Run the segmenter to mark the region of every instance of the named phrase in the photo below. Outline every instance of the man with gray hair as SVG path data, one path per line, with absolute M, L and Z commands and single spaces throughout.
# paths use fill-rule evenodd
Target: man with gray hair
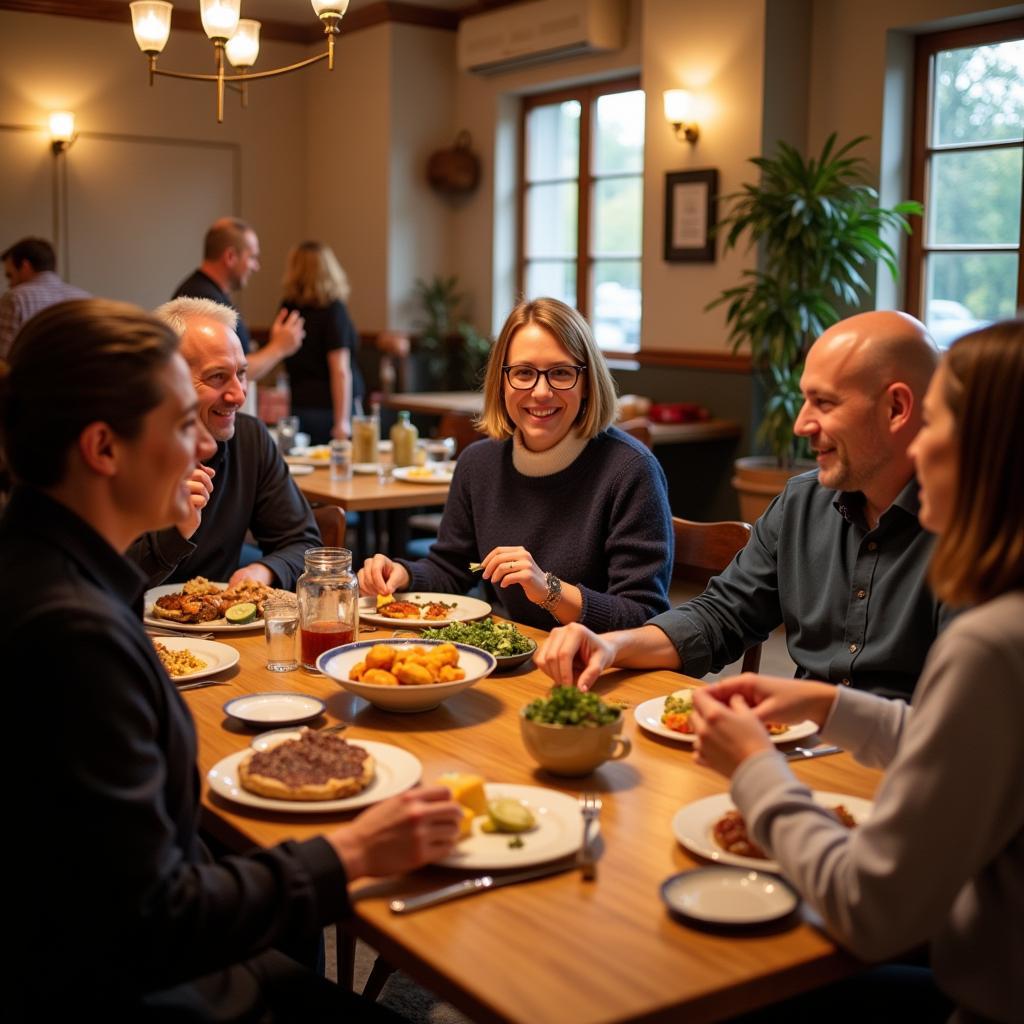
M 200 266 L 177 287 L 172 298 L 189 297 L 206 298 L 236 310 L 230 294 L 245 287 L 252 273 L 260 270 L 260 243 L 255 231 L 243 220 L 233 217 L 223 217 L 214 222 L 205 234 L 203 260 Z M 248 376 L 252 382 L 260 380 L 280 361 L 298 351 L 304 339 L 304 320 L 298 312 L 281 309 L 271 327 L 268 342 L 256 351 L 252 351 L 249 330 L 240 316 L 235 327 L 243 352 L 248 358 Z
M 182 582 L 198 575 L 233 585 L 248 578 L 291 590 L 304 567 L 304 551 L 321 543 L 309 504 L 296 487 L 274 441 L 260 421 L 241 412 L 247 389 L 247 361 L 235 330 L 237 315 L 233 309 L 207 299 L 179 298 L 160 306 L 154 313 L 181 337 L 180 353 L 189 365 L 197 395 L 199 419 L 216 443 L 216 452 L 193 474 L 194 515 L 175 527 L 143 535 L 127 554 L 149 576 L 150 582 Z M 246 533 L 251 530 L 262 555 L 250 564 L 240 565 Z

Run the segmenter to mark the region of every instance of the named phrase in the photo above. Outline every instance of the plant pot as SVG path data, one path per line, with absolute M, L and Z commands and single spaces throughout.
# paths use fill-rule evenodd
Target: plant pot
M 738 495 L 740 506 L 740 518 L 744 521 L 753 524 L 767 508 L 773 498 L 782 491 L 790 478 L 815 468 L 815 462 L 808 460 L 799 460 L 790 468 L 780 468 L 772 456 L 750 456 L 737 459 L 734 463 L 734 475 L 731 482 Z

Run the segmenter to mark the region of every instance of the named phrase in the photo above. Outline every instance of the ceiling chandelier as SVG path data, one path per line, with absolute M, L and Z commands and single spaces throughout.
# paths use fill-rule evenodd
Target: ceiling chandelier
M 224 96 L 225 88 L 239 91 L 243 108 L 247 100 L 247 83 L 254 80 L 273 77 L 292 72 L 327 58 L 329 69 L 333 69 L 335 38 L 340 32 L 340 22 L 349 5 L 349 0 L 311 0 L 312 8 L 323 24 L 328 46 L 325 52 L 285 67 L 256 72 L 248 71 L 258 58 L 260 21 L 240 18 L 240 0 L 200 0 L 200 11 L 203 28 L 214 45 L 216 71 L 212 74 L 178 72 L 157 68 L 157 59 L 168 41 L 173 4 L 164 0 L 138 0 L 130 4 L 134 34 L 139 47 L 149 60 L 150 86 L 158 75 L 179 79 L 216 82 L 218 123 L 223 121 Z M 236 74 L 225 74 L 225 57 L 232 66 L 240 71 Z

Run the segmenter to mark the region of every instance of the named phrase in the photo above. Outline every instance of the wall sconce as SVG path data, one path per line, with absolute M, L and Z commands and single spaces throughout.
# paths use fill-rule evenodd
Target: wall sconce
M 69 148 L 75 138 L 75 117 L 73 112 L 65 111 L 58 111 L 50 114 L 49 119 L 49 128 L 52 152 L 56 155 L 63 153 Z
M 663 92 L 664 113 L 667 121 L 672 125 L 676 138 L 680 142 L 684 140 L 692 144 L 699 139 L 699 126 L 692 120 L 695 106 L 692 94 L 688 90 L 678 89 L 670 89 Z

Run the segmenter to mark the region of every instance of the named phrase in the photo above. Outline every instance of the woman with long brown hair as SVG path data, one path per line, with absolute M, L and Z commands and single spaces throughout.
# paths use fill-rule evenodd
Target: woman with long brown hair
M 354 404 L 363 398 L 363 381 L 357 365 L 358 334 L 349 315 L 346 304 L 350 294 L 348 279 L 331 248 L 321 242 L 305 241 L 291 249 L 287 261 L 282 308 L 299 312 L 305 323 L 305 340 L 302 348 L 285 360 L 291 389 L 292 413 L 299 417 L 301 429 L 309 434 L 314 444 L 326 443 L 332 438 L 348 438 L 351 432 L 351 416 Z
M 1024 415 L 1024 320 L 996 324 L 963 337 L 946 353 L 924 399 L 924 424 L 910 449 L 921 488 L 920 523 L 938 536 L 929 575 L 937 597 L 964 610 L 933 644 L 911 705 L 828 684 L 745 675 L 696 691 L 696 759 L 731 778 L 731 793 L 755 841 L 769 851 L 840 942 L 866 960 L 885 960 L 928 942 L 937 987 L 958 1007 L 955 1020 L 1024 1020 L 1024 976 L 1021 959 L 1024 910 Z M 823 736 L 851 751 L 861 762 L 886 769 L 871 816 L 850 832 L 813 799 L 769 741 L 762 722 L 810 719 L 819 724 Z M 890 1002 L 870 1008 L 886 1019 L 900 1019 Z M 882 990 L 861 983 L 846 995 L 855 999 Z M 933 1020 L 918 1003 L 914 1020 Z

